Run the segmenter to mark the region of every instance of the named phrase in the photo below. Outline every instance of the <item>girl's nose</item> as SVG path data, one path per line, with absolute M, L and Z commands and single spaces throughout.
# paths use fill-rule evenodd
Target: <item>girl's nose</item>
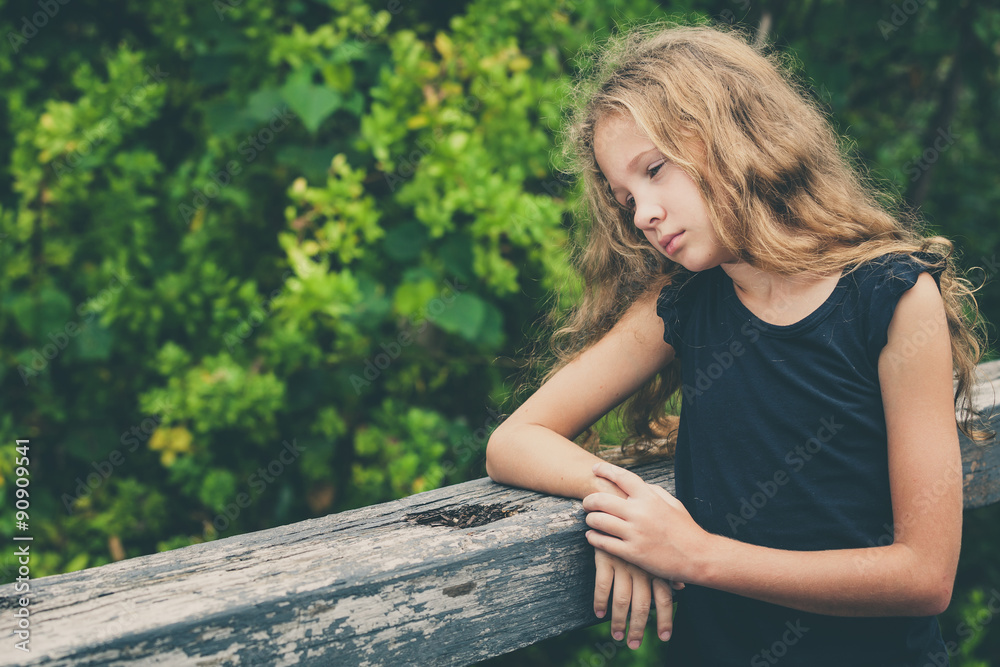
M 645 200 L 642 202 L 635 200 L 635 205 L 634 222 L 635 226 L 641 230 L 645 230 L 654 226 L 660 222 L 664 214 L 662 208 Z

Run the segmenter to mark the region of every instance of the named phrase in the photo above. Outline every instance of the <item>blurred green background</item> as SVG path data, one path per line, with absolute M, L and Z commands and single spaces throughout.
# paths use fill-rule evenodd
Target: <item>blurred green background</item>
M 806 81 L 858 158 L 884 187 L 920 210 L 932 230 L 952 237 L 978 291 L 981 314 L 994 323 L 1000 316 L 998 275 L 1000 9 L 995 2 L 696 1 L 494 0 L 291 1 L 231 0 L 36 0 L 0 3 L 5 42 L 0 53 L 0 281 L 0 474 L 3 541 L 13 536 L 14 439 L 30 437 L 32 577 L 62 573 L 385 501 L 483 476 L 486 441 L 501 412 L 509 412 L 514 374 L 552 293 L 579 293 L 566 253 L 575 186 L 559 178 L 552 155 L 563 95 L 578 53 L 622 21 L 668 17 L 745 24 L 794 56 Z M 966 512 L 962 560 L 951 608 L 939 618 L 956 666 L 989 665 L 988 656 L 1000 656 L 1000 624 L 989 610 L 1000 598 L 996 507 Z M 612 640 L 606 622 L 488 662 L 545 665 L 655 665 L 660 644 L 650 629 L 637 653 Z M 16 577 L 13 548 L 0 553 L 0 583 Z

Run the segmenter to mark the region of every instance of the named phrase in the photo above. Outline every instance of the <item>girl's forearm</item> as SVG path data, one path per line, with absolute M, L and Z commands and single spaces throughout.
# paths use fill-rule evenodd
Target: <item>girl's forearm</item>
M 953 580 L 921 569 L 920 558 L 903 542 L 880 547 L 817 551 L 788 551 L 744 543 L 719 535 L 711 534 L 699 559 L 692 563 L 689 582 L 813 613 L 844 616 L 919 616 L 940 614 L 949 603 Z
M 597 491 L 614 492 L 613 485 L 595 475 L 592 466 L 601 459 L 570 440 L 545 427 L 533 424 L 501 425 L 492 435 L 487 446 L 486 461 L 487 474 L 496 482 L 558 496 L 580 499 Z

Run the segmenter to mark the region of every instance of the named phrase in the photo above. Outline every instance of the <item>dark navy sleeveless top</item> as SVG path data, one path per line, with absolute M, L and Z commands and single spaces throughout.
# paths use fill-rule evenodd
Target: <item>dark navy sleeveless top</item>
M 921 266 L 913 257 L 935 260 L 936 255 L 895 253 L 862 264 L 842 277 L 830 297 L 812 313 L 790 326 L 771 325 L 755 316 L 738 298 L 732 281 L 720 266 L 690 275 L 662 289 L 656 308 L 664 323 L 664 340 L 673 346 L 682 368 L 682 402 L 675 461 L 676 496 L 706 531 L 764 547 L 804 551 L 885 546 L 894 540 L 888 469 L 887 434 L 877 368 L 896 303 L 923 270 L 940 280 L 940 269 Z M 937 617 L 838 617 L 805 612 L 689 583 L 677 596 L 678 605 L 673 634 L 665 649 L 669 666 L 736 665 L 918 667 L 949 664 Z

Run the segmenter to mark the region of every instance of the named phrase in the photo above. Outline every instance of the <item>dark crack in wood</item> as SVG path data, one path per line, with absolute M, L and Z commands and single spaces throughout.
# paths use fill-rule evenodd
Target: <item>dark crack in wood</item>
M 504 509 L 500 503 L 486 505 L 473 504 L 456 507 L 446 507 L 405 515 L 404 520 L 423 525 L 440 526 L 447 526 L 459 528 L 467 528 L 485 525 L 518 513 L 523 507 L 515 505 Z

